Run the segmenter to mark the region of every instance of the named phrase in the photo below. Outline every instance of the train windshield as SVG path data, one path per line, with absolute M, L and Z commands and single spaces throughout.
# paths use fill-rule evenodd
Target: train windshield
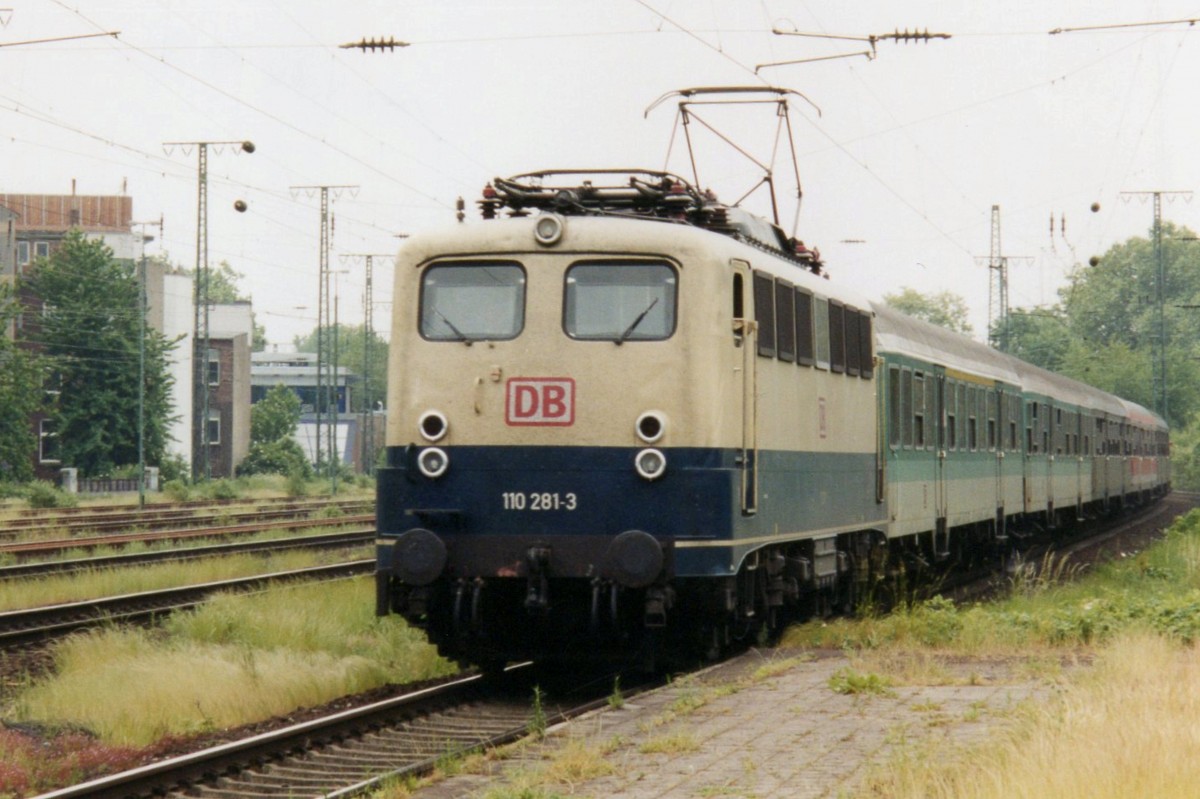
M 526 280 L 523 268 L 516 263 L 433 264 L 423 275 L 420 316 L 420 333 L 427 339 L 439 341 L 503 340 L 515 338 L 523 330 Z
M 677 277 L 675 270 L 665 263 L 598 262 L 590 261 L 575 264 L 567 271 L 564 311 L 564 329 L 571 338 L 609 340 L 619 343 L 629 340 L 661 340 L 671 336 L 675 328 Z

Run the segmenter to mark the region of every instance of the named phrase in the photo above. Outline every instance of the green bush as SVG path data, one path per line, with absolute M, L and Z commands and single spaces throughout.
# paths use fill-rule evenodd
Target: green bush
M 39 508 L 52 508 L 73 507 L 77 505 L 77 498 L 65 492 L 46 481 L 38 480 L 27 485 L 24 491 L 24 496 L 30 507 Z
M 240 492 L 235 482 L 223 478 L 209 482 L 205 487 L 205 494 L 212 499 L 223 500 L 231 500 L 240 498 Z
M 298 472 L 304 479 L 312 476 L 312 468 L 301 446 L 293 438 L 287 437 L 268 442 L 253 442 L 247 455 L 237 467 L 237 476 L 258 474 L 275 474 L 290 475 Z
M 180 479 L 172 479 L 163 484 L 162 489 L 164 494 L 174 501 L 179 502 L 187 502 L 191 497 L 191 489 L 187 483 Z

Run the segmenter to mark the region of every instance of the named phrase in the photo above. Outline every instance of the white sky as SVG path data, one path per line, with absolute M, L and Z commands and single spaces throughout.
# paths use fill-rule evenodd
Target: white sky
M 270 341 L 284 345 L 316 324 L 319 201 L 290 185 L 358 185 L 334 199 L 333 267 L 351 270 L 339 278 L 340 320 L 361 324 L 364 268 L 347 254 L 395 252 L 396 235 L 452 221 L 455 198 L 465 197 L 472 221 L 480 188 L 492 177 L 553 167 L 664 167 L 676 109 L 671 101 L 642 116 L 658 96 L 683 87 L 767 83 L 803 92 L 823 114 L 796 100 L 792 120 L 805 195 L 798 235 L 823 251 L 833 277 L 878 297 L 907 285 L 924 292 L 954 291 L 967 299 L 978 336 L 985 331 L 988 287 L 991 205 L 1001 206 L 1003 254 L 1031 258 L 1010 263 L 1010 305 L 1050 304 L 1071 265 L 1151 227 L 1149 198 L 1121 198 L 1121 191 L 1200 189 L 1199 25 L 1049 34 L 1052 29 L 1200 17 L 1196 3 L 1062 0 L 952 3 L 917 0 L 742 0 L 527 0 L 523 2 L 238 0 L 0 0 L 13 11 L 0 36 L 0 190 L 15 193 L 60 193 L 131 194 L 136 220 L 166 220 L 161 245 L 177 263 L 195 266 L 196 152 L 164 152 L 164 141 L 250 139 L 258 146 L 253 156 L 210 150 L 209 263 L 226 260 L 240 272 Z M 860 36 L 917 28 L 954 35 L 928 44 L 879 43 L 876 61 L 861 57 L 752 71 L 764 62 L 860 51 L 863 44 L 771 35 L 771 27 Z M 700 180 L 731 202 L 755 181 L 752 169 L 704 138 Z M 746 113 L 739 122 L 718 109 L 704 115 L 767 159 L 774 128 L 769 118 Z M 386 334 L 391 267 L 376 258 L 376 327 Z M 389 35 L 412 45 L 392 52 L 338 50 L 339 43 Z M 1200 229 L 1200 203 L 1163 203 L 1166 219 Z M 121 37 L 12 47 L 9 42 L 118 30 Z M 691 177 L 678 142 L 669 168 Z M 784 226 L 790 230 L 794 204 L 785 197 Z M 236 198 L 250 203 L 244 215 L 232 211 Z

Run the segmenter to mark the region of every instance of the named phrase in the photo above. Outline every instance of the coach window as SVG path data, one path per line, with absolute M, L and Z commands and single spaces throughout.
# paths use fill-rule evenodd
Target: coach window
M 766 357 L 774 357 L 776 352 L 776 341 L 774 283 L 771 275 L 761 272 L 754 272 L 753 277 L 753 290 L 755 310 L 755 317 L 758 326 L 757 339 L 757 354 Z
M 815 297 L 814 307 L 815 359 L 817 368 L 826 369 L 830 368 L 829 305 L 827 300 Z
M 1041 451 L 1047 453 L 1051 453 L 1051 437 L 1052 417 L 1050 413 L 1050 405 L 1043 403 L 1041 409 Z
M 831 372 L 842 373 L 846 372 L 845 308 L 841 303 L 830 299 L 829 306 L 829 339 Z
M 603 340 L 621 344 L 627 341 L 649 341 L 667 339 L 675 332 L 676 319 L 677 274 L 667 263 L 612 261 L 589 261 L 575 263 L 567 270 L 564 297 L 564 330 L 571 338 L 585 340 Z
M 898 448 L 901 441 L 901 393 L 900 368 L 892 366 L 888 369 L 889 419 L 889 443 L 893 449 Z
M 962 451 L 967 451 L 967 423 L 968 407 L 966 401 L 966 385 L 959 382 L 956 386 L 956 391 L 958 414 L 958 449 Z
M 986 393 L 987 417 L 987 446 L 989 451 L 995 451 L 997 444 L 997 408 L 998 399 L 995 390 L 988 390 Z
M 901 376 L 901 416 L 903 427 L 903 445 L 910 448 L 913 443 L 913 376 L 911 370 L 903 369 Z
M 974 386 L 969 386 L 967 390 L 967 400 L 968 414 L 967 423 L 968 445 L 969 450 L 974 451 L 977 449 L 978 440 L 977 435 L 978 409 L 978 389 Z
M 858 320 L 858 311 L 848 305 L 845 309 L 844 327 L 845 333 L 845 348 L 846 372 L 848 376 L 857 377 L 861 374 L 861 363 L 860 330 Z
M 481 340 L 505 340 L 515 338 L 523 330 L 526 278 L 524 270 L 519 264 L 502 262 L 468 263 L 434 264 L 427 268 L 422 278 L 419 322 L 421 335 L 427 340 L 466 342 Z
M 794 287 L 786 281 L 777 279 L 775 289 L 775 307 L 777 346 L 778 359 L 789 363 L 794 362 L 796 352 L 795 341 L 795 294 Z
M 955 388 L 955 384 L 951 381 L 947 381 L 947 385 L 945 393 L 945 405 L 946 427 L 947 449 L 953 451 L 957 449 L 957 441 L 956 437 L 957 423 L 957 408 Z
M 924 448 L 926 443 L 925 436 L 925 399 L 926 391 L 924 375 L 919 372 L 914 372 L 912 380 L 913 408 L 913 426 L 914 430 L 913 441 L 914 447 L 918 449 Z

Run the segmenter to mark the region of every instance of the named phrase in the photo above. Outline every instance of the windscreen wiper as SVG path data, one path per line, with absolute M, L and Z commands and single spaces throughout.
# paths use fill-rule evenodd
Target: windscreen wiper
M 614 342 L 618 347 L 625 342 L 658 302 L 659 298 L 655 297 L 652 301 L 633 321 Z

